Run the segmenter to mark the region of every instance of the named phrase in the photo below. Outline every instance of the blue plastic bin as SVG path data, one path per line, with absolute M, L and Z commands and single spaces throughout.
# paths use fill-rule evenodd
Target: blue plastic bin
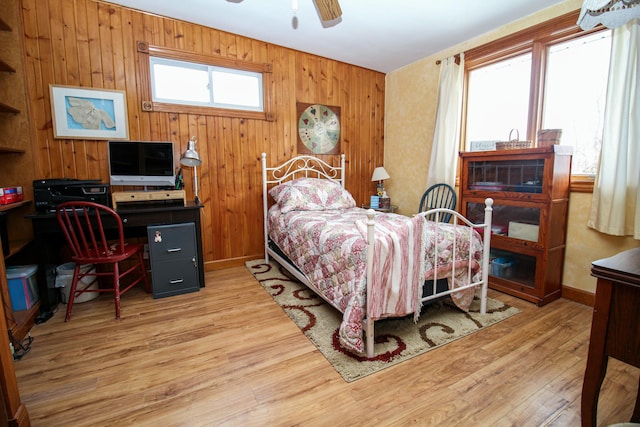
M 6 270 L 9 288 L 11 302 L 13 311 L 29 310 L 39 299 L 36 279 L 37 265 L 25 265 L 23 266 L 7 266 Z
M 510 258 L 496 258 L 491 261 L 491 274 L 496 277 L 505 278 L 509 278 L 512 276 L 512 272 L 513 260 Z

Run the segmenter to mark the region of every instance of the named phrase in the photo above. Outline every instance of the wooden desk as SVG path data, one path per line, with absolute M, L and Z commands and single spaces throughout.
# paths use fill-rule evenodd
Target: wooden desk
M 581 406 L 582 426 L 596 426 L 598 396 L 607 370 L 608 357 L 612 357 L 636 367 L 640 367 L 640 248 L 635 248 L 611 257 L 593 262 L 591 274 L 597 278 L 597 285 L 588 356 L 583 385 Z M 640 396 L 636 396 L 636 402 L 631 420 L 633 422 L 640 422 Z
M 195 222 L 198 265 L 198 278 L 200 287 L 204 287 L 204 264 L 203 259 L 200 211 L 203 206 L 191 202 L 186 205 L 178 204 L 155 204 L 130 206 L 124 205 L 117 211 L 123 222 L 125 237 L 132 237 L 147 238 L 147 225 L 162 225 Z M 32 222 L 36 254 L 39 266 L 37 279 L 40 295 L 41 311 L 51 311 L 56 303 L 55 286 L 55 267 L 61 263 L 60 254 L 60 248 L 66 244 L 58 223 L 55 213 L 36 213 L 27 216 Z M 109 228 L 109 224 L 105 223 L 105 228 Z

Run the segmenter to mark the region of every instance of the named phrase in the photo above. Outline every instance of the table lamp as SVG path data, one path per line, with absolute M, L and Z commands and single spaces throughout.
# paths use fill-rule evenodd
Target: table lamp
M 188 143 L 188 148 L 182 155 L 180 160 L 180 164 L 184 166 L 193 167 L 194 169 L 194 184 L 195 204 L 201 204 L 198 195 L 198 188 L 197 167 L 203 163 L 200 157 L 195 148 L 196 141 L 196 137 L 194 135 Z
M 372 177 L 372 181 L 378 181 L 377 188 L 377 193 L 379 197 L 383 197 L 385 195 L 385 191 L 383 181 L 390 178 L 390 176 L 386 170 L 382 167 L 375 167 Z

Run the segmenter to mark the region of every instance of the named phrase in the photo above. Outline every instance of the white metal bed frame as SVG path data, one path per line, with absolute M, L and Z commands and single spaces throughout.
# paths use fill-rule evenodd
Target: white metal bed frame
M 263 219 L 265 258 L 267 262 L 272 258 L 285 268 L 291 274 L 337 309 L 334 304 L 323 296 L 303 273 L 285 257 L 270 247 L 269 242 L 267 214 L 269 205 L 268 201 L 269 197 L 268 192 L 269 187 L 297 178 L 308 177 L 333 180 L 345 187 L 345 154 L 340 154 L 340 166 L 332 166 L 323 160 L 313 156 L 303 155 L 292 158 L 275 167 L 267 167 L 267 154 L 262 152 Z M 486 314 L 486 305 L 488 285 L 489 255 L 493 200 L 488 197 L 485 201 L 485 212 L 484 223 L 478 225 L 472 223 L 456 211 L 448 209 L 434 209 L 416 214 L 421 216 L 434 215 L 438 224 L 440 216 L 448 213 L 452 215 L 452 221 L 454 225 L 462 224 L 469 227 L 470 239 L 474 229 L 480 231 L 483 238 L 482 277 L 480 281 L 472 282 L 467 285 L 444 291 L 437 292 L 436 286 L 438 278 L 436 268 L 432 283 L 432 294 L 425 297 L 420 298 L 421 303 L 473 287 L 480 286 L 480 314 Z M 367 241 L 368 245 L 366 260 L 367 307 L 371 306 L 369 302 L 370 288 L 372 282 L 373 270 L 375 225 L 374 218 L 376 212 L 370 208 L 367 212 Z M 363 327 L 365 333 L 366 351 L 367 357 L 374 357 L 374 324 L 375 320 L 365 316 Z M 468 278 L 472 278 L 471 263 L 468 264 L 467 271 Z M 436 261 L 438 255 L 436 250 L 434 257 L 433 265 L 437 265 Z M 452 250 L 456 251 L 456 239 Z M 451 274 L 455 276 L 455 264 Z

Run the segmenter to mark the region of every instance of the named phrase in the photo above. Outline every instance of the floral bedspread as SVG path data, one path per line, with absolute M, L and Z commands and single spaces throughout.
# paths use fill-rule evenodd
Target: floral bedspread
M 424 276 L 425 280 L 448 278 L 450 289 L 459 287 L 482 280 L 483 241 L 478 232 L 465 226 L 455 226 L 451 224 L 443 223 L 436 224 L 428 221 L 425 230 L 423 243 L 427 250 L 425 258 Z M 466 290 L 450 294 L 453 301 L 461 310 L 468 311 L 476 290 L 471 288 Z
M 340 327 L 340 342 L 343 347 L 361 354 L 364 350 L 363 325 L 366 308 L 366 255 L 367 251 L 366 232 L 366 210 L 359 208 L 313 211 L 293 211 L 282 213 L 278 204 L 270 208 L 268 215 L 269 236 L 292 262 L 304 273 L 315 289 L 343 313 L 343 321 Z M 482 241 L 475 231 L 471 239 L 468 227 L 454 227 L 447 224 L 440 224 L 436 233 L 434 223 L 426 222 L 421 238 L 423 242 L 425 257 L 420 273 L 425 279 L 450 277 L 452 269 L 455 265 L 455 276 L 449 287 L 467 283 L 468 277 L 467 272 L 469 247 L 474 248 L 474 261 L 471 266 L 474 273 L 474 281 L 479 278 L 482 254 Z M 376 213 L 375 218 L 376 226 L 389 230 L 406 227 L 412 219 L 401 215 Z M 473 297 L 474 289 L 470 289 L 453 300 L 466 312 Z M 454 240 L 456 247 L 456 258 L 453 250 Z M 408 313 L 397 313 L 401 316 Z

